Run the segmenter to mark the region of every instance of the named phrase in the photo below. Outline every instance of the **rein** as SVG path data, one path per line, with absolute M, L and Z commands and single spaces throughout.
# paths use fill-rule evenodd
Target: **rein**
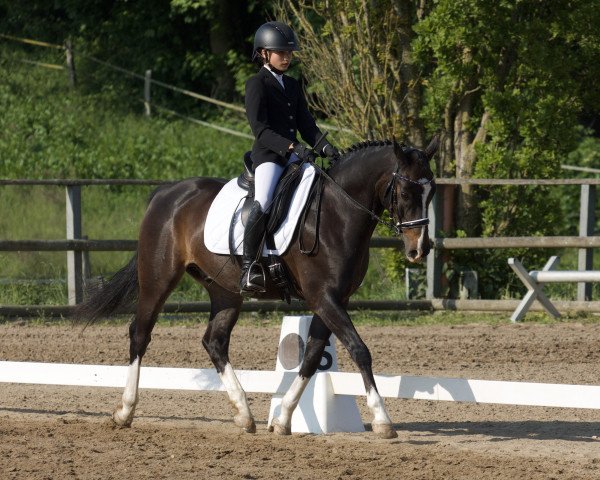
M 399 170 L 400 166 L 398 165 L 396 171 L 392 173 L 392 178 L 386 188 L 385 198 L 387 197 L 391 189 L 392 196 L 389 209 L 392 221 L 386 221 L 356 200 L 320 167 L 314 162 L 310 162 L 320 175 L 331 183 L 352 203 L 359 209 L 368 215 L 378 223 L 385 226 L 389 229 L 396 235 L 400 235 L 402 230 L 422 227 L 429 224 L 429 220 L 426 216 L 420 219 L 405 222 L 401 222 L 396 212 L 396 217 L 398 220 L 394 225 L 394 206 L 396 202 L 396 183 L 397 179 L 404 180 L 421 186 L 431 182 L 431 179 L 425 182 L 418 182 L 399 174 Z M 317 227 L 315 243 L 310 251 L 311 254 L 315 249 L 318 238 L 318 231 L 321 195 L 319 193 L 317 209 Z M 301 249 L 302 253 L 309 254 L 307 252 Z

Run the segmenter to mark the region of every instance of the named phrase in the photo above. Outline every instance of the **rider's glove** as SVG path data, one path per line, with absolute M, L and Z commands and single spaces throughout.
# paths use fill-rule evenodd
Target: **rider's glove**
M 310 161 L 314 161 L 315 155 L 313 150 L 300 143 L 294 144 L 293 152 L 304 162 Z
M 326 143 L 323 148 L 322 151 L 325 157 L 329 158 L 333 160 L 337 160 L 340 156 L 339 152 L 336 147 L 329 143 Z

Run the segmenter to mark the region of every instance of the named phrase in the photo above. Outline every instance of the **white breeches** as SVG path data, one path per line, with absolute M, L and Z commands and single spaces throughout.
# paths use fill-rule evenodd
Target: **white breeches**
M 267 162 L 257 166 L 254 173 L 255 191 L 255 200 L 259 202 L 263 212 L 267 212 L 270 207 L 275 189 L 285 167 L 273 162 Z M 293 153 L 290 157 L 288 164 L 298 160 L 297 155 Z

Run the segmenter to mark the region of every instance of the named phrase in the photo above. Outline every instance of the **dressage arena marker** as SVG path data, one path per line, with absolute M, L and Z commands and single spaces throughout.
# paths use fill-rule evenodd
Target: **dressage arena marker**
M 378 389 L 383 397 L 394 398 L 533 406 L 600 409 L 600 386 L 586 385 L 552 384 L 435 377 L 374 375 Z M 303 400 L 308 407 L 297 409 L 304 418 L 296 421 L 295 428 L 302 428 L 303 421 L 312 434 L 338 431 L 355 431 L 348 428 L 364 430 L 364 426 L 357 427 L 355 420 L 356 406 L 345 401 L 343 396 L 366 396 L 362 377 L 357 373 L 336 372 L 331 369 L 314 374 L 314 390 L 307 387 Z M 0 361 L 0 383 L 33 384 L 125 388 L 128 366 L 86 365 L 27 362 Z M 161 367 L 142 367 L 139 388 L 146 389 L 208 391 L 225 391 L 220 379 L 215 369 L 168 368 Z M 297 372 L 282 369 L 271 371 L 235 370 L 245 391 L 249 393 L 265 393 L 280 396 L 284 394 L 297 376 Z M 290 361 L 288 349 L 284 345 L 278 356 L 278 363 Z M 282 334 L 282 339 L 289 338 L 289 333 Z M 329 357 L 324 355 L 325 364 L 329 363 Z M 325 352 L 331 354 L 333 346 Z
M 353 394 L 345 395 L 334 394 L 330 376 L 318 374 L 322 372 L 337 372 L 336 337 L 332 334 L 328 341 L 316 374 L 310 380 L 292 416 L 291 423 L 291 432 L 314 433 L 351 432 L 364 432 L 365 429 Z M 304 351 L 308 338 L 312 316 L 285 316 L 282 323 L 276 366 L 276 372 L 295 372 L 294 377 L 298 374 L 304 355 Z M 275 395 L 271 401 L 268 425 L 279 415 L 281 408 L 282 395 Z

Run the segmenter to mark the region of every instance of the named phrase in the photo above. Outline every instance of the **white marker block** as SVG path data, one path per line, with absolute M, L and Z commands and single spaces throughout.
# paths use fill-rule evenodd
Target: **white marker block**
M 319 368 L 308 384 L 292 416 L 291 426 L 292 432 L 298 433 L 365 432 L 354 395 L 334 395 L 332 383 L 329 372 L 337 372 L 336 338 L 332 334 L 325 349 Z M 298 372 L 303 359 L 312 316 L 287 316 L 283 318 L 276 367 L 276 371 L 291 372 Z M 271 402 L 268 425 L 280 412 L 282 395 L 275 395 Z

